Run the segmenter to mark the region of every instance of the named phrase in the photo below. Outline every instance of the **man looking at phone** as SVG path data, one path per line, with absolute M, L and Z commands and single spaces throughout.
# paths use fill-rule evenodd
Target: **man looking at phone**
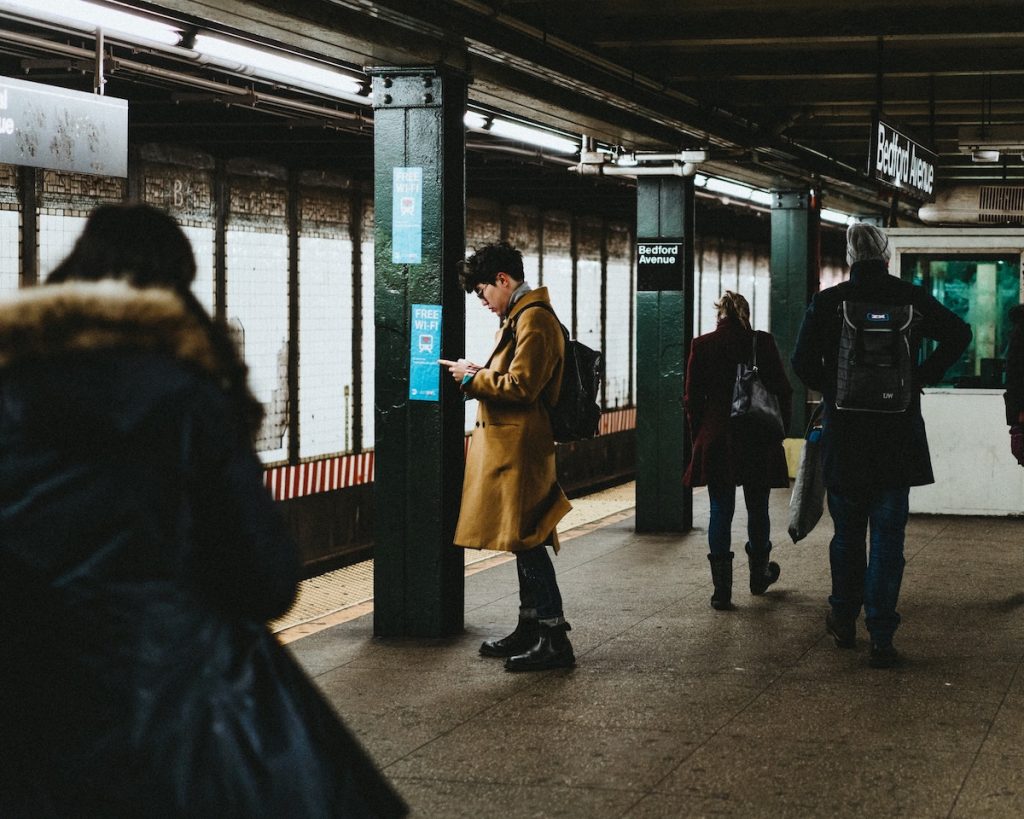
M 465 360 L 442 361 L 467 397 L 478 399 L 479 405 L 466 467 L 461 509 L 454 543 L 465 548 L 511 551 L 516 555 L 520 594 L 519 620 L 514 632 L 500 639 L 484 641 L 479 650 L 483 656 L 506 658 L 505 668 L 510 671 L 530 671 L 574 666 L 575 660 L 562 607 L 562 599 L 547 546 L 558 552 L 557 523 L 571 508 L 556 478 L 554 441 L 547 408 L 558 401 L 564 357 L 564 337 L 545 288 L 532 289 L 525 281 L 521 253 L 507 242 L 486 245 L 464 262 L 459 276 L 467 293 L 476 293 L 482 304 L 501 319 L 497 343 L 485 366 Z

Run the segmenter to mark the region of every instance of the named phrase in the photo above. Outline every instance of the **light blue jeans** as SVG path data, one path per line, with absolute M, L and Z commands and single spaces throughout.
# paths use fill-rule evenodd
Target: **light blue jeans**
M 901 619 L 896 610 L 905 564 L 904 552 L 905 532 L 909 510 L 909 487 L 893 489 L 848 492 L 828 491 L 828 505 L 836 530 L 830 545 L 832 591 L 829 600 L 835 619 L 848 622 L 856 620 L 863 604 L 865 614 L 865 623 L 873 642 L 880 645 L 889 645 Z M 865 555 L 867 532 L 870 522 L 870 557 Z

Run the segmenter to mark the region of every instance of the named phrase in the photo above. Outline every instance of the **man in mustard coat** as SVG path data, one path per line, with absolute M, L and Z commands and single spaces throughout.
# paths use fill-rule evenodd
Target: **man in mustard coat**
M 572 508 L 556 479 L 555 446 L 547 409 L 559 399 L 564 357 L 564 337 L 545 288 L 532 289 L 525 281 L 521 253 L 505 242 L 484 246 L 466 261 L 460 274 L 463 286 L 501 319 L 497 343 L 484 367 L 465 360 L 443 361 L 467 397 L 480 400 L 466 465 L 460 516 L 455 535 L 456 546 L 514 552 L 517 560 L 521 607 L 517 629 L 502 639 L 484 641 L 480 648 L 481 655 L 506 658 L 505 668 L 510 671 L 528 671 L 573 666 L 575 661 L 554 570 L 546 545 L 558 551 L 556 524 Z

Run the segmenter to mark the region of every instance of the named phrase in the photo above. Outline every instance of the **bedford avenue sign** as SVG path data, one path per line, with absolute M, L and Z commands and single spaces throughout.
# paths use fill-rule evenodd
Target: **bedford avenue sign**
M 902 133 L 889 123 L 878 118 L 874 125 L 869 161 L 869 174 L 878 181 L 891 187 L 905 192 L 914 198 L 926 201 L 932 201 L 937 159 L 936 155 Z
M 0 163 L 90 174 L 126 177 L 128 154 L 128 101 L 35 83 L 0 77 Z

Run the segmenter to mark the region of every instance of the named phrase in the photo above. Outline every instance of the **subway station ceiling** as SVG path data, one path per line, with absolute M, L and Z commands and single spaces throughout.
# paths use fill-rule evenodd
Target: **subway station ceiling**
M 830 200 L 865 212 L 893 207 L 892 192 L 868 177 L 868 156 L 874 117 L 880 115 L 938 155 L 936 187 L 1024 182 L 1024 0 L 684 0 L 158 0 L 116 3 L 206 28 L 242 33 L 252 40 L 359 69 L 377 65 L 442 65 L 469 75 L 471 102 L 630 151 L 704 149 L 710 154 L 705 169 L 761 186 L 811 184 Z M 315 111 L 283 115 L 269 104 L 249 106 L 268 123 L 266 134 L 253 133 L 249 117 L 202 117 L 200 95 L 175 90 L 171 107 L 163 90 L 140 96 L 135 127 L 196 133 L 211 140 L 230 140 L 234 128 L 241 138 L 293 140 L 310 153 L 343 149 L 365 152 L 372 114 L 367 107 L 330 121 L 331 135 L 314 126 L 327 120 Z M 918 203 L 896 200 L 901 215 L 912 219 Z M 474 162 L 506 171 L 499 160 L 481 153 Z M 25 49 L 8 48 L 0 41 L 9 59 L 26 57 Z M 563 165 L 546 165 L 545 174 L 568 176 Z M 170 87 L 151 76 L 150 85 Z

